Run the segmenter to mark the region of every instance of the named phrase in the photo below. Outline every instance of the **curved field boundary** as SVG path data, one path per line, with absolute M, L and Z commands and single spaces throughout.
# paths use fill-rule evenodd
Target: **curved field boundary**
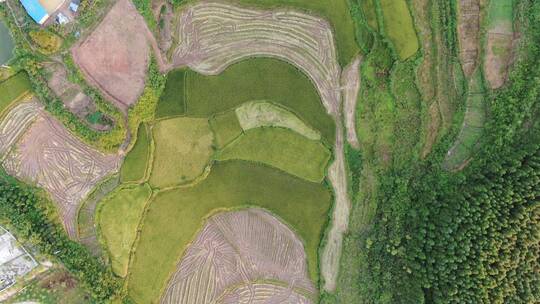
M 443 165 L 446 169 L 451 171 L 460 170 L 467 165 L 469 160 L 471 159 L 484 132 L 484 125 L 486 118 L 486 109 L 484 91 L 482 85 L 482 74 L 481 69 L 477 69 L 474 75 L 469 82 L 469 92 L 467 98 L 467 105 L 463 124 L 461 129 L 454 144 L 448 152 L 444 161 Z
M 297 288 L 307 291 L 313 298 L 315 289 L 307 274 L 306 255 L 301 241 L 288 227 L 266 211 L 256 208 L 218 213 L 209 218 L 195 240 L 186 251 L 169 283 L 160 303 L 167 304 L 179 303 L 177 304 L 220 303 L 231 303 L 234 298 L 238 304 L 248 300 L 259 302 L 265 299 L 280 299 L 282 303 L 312 303 L 308 299 L 292 291 Z M 286 287 L 279 287 L 274 285 L 254 283 L 258 279 L 273 280 L 283 283 Z M 238 285 L 242 287 L 227 293 L 227 289 Z M 235 296 L 246 297 L 243 301 Z M 216 300 L 223 294 L 224 299 Z M 257 289 L 254 295 L 248 295 Z M 289 302 L 301 299 L 301 302 Z M 261 288 L 266 292 L 261 292 Z
M 3 165 L 8 173 L 20 179 L 34 184 L 46 190 L 51 196 L 58 210 L 60 217 L 69 236 L 73 238 L 77 238 L 77 218 L 79 205 L 96 184 L 106 176 L 118 170 L 120 155 L 106 155 L 90 147 L 67 131 L 61 123 L 47 114 L 41 112 L 40 115 L 3 161 Z
M 4 159 L 11 148 L 26 131 L 37 118 L 43 110 L 43 106 L 36 100 L 31 100 L 33 101 L 21 103 L 12 108 L 2 119 L 0 122 L 0 160 Z
M 240 125 L 244 131 L 261 127 L 279 127 L 286 128 L 299 134 L 309 139 L 319 141 L 321 138 L 321 134 L 316 130 L 310 127 L 293 113 L 286 109 L 278 105 L 263 101 L 256 101 L 245 103 L 234 109 Z
M 175 66 L 188 66 L 195 71 L 208 75 L 216 75 L 232 64 L 246 58 L 255 57 L 274 57 L 292 63 L 309 76 L 317 88 L 328 113 L 337 113 L 341 99 L 339 85 L 340 67 L 337 61 L 333 36 L 330 25 L 325 20 L 292 10 L 278 9 L 270 11 L 244 8 L 224 3 L 211 1 L 202 1 L 186 6 L 181 13 L 179 24 L 179 39 L 181 43 L 174 52 L 172 60 Z

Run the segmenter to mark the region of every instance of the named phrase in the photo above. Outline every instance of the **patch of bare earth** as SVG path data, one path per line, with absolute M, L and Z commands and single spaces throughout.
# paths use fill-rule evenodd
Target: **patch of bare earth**
M 356 107 L 360 86 L 360 73 L 359 69 L 362 57 L 358 56 L 355 60 L 344 69 L 342 73 L 341 79 L 343 94 L 343 108 L 347 138 L 347 140 L 351 146 L 357 149 L 361 147 L 360 146 L 356 132 Z
M 477 66 L 479 54 L 479 43 L 480 21 L 480 0 L 460 0 L 458 3 L 458 35 L 460 50 L 460 56 L 464 73 L 467 77 L 471 76 Z
M 264 210 L 253 208 L 244 210 L 220 213 L 210 217 L 202 230 L 187 250 L 177 267 L 176 271 L 170 280 L 161 301 L 165 304 L 236 303 L 311 303 L 316 291 L 308 276 L 306 256 L 302 242 L 298 238 L 288 227 Z
M 70 237 L 76 238 L 76 222 L 79 205 L 85 197 L 100 180 L 118 169 L 120 159 L 119 155 L 105 155 L 91 148 L 69 133 L 62 124 L 43 111 L 39 111 L 33 123 L 4 159 L 3 166 L 9 174 L 43 188 L 49 193 L 56 206 L 61 219 Z
M 120 108 L 124 110 L 136 102 L 144 89 L 146 74 L 150 52 L 150 43 L 148 39 L 147 28 L 143 18 L 139 14 L 130 0 L 118 0 L 94 32 L 89 35 L 86 39 L 72 48 L 73 59 L 79 67 L 88 81 L 102 91 L 107 98 L 113 102 Z
M 25 131 L 26 131 L 38 116 L 43 108 L 41 104 L 36 100 L 32 100 L 32 101 L 19 104 L 12 109 L 5 115 L 0 122 L 0 160 L 4 158 L 11 148 Z
M 484 69 L 486 79 L 492 89 L 500 88 L 505 82 L 508 76 L 508 71 L 512 56 L 512 51 L 514 43 L 514 35 L 512 25 L 510 22 L 502 22 L 496 26 L 489 29 L 487 33 L 486 52 L 485 56 Z

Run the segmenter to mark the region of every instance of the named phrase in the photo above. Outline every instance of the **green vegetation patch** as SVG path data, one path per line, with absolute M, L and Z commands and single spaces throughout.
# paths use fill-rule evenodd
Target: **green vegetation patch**
M 210 126 L 214 134 L 215 139 L 216 143 L 219 148 L 223 148 L 224 147 L 233 140 L 242 134 L 242 128 L 237 118 L 237 116 L 234 110 L 228 110 L 228 111 L 214 115 L 209 119 Z
M 358 0 L 359 3 L 367 23 L 373 30 L 378 31 L 378 24 L 376 8 L 375 1 L 377 0 Z
M 489 27 L 493 28 L 503 23 L 510 24 L 510 28 L 513 20 L 513 0 L 493 0 L 489 1 L 488 12 L 488 19 Z
M 136 141 L 132 149 L 126 156 L 120 172 L 121 182 L 134 182 L 141 181 L 145 176 L 150 154 L 150 139 L 146 124 L 141 123 L 138 129 Z
M 145 207 L 152 193 L 150 187 L 146 184 L 142 185 L 135 185 L 125 186 L 115 191 L 102 201 L 98 218 L 101 234 L 105 240 L 111 260 L 112 268 L 115 273 L 122 277 L 127 276 L 128 265 L 131 249 L 137 234 L 137 229 Z
M 410 57 L 416 53 L 419 47 L 418 39 L 415 30 L 412 18 L 405 0 L 379 0 L 381 5 L 383 15 L 385 31 L 392 42 L 401 60 L 404 60 Z
M 31 84 L 26 73 L 22 72 L 0 83 L 0 114 L 16 100 L 31 90 Z
M 355 40 L 355 26 L 349 11 L 348 0 L 334 0 L 330 1 L 326 0 L 239 0 L 238 3 L 252 5 L 264 8 L 277 8 L 290 7 L 304 10 L 315 15 L 321 16 L 331 23 L 337 46 L 339 63 L 343 66 L 347 65 L 359 51 L 358 45 Z
M 186 70 L 181 69 L 179 70 L 175 70 L 168 73 L 165 87 L 157 105 L 155 117 L 160 118 L 182 115 L 185 114 L 186 109 L 185 102 L 185 88 Z
M 152 130 L 155 147 L 153 166 L 150 178 L 150 184 L 154 187 L 162 188 L 176 185 L 190 181 L 201 175 L 209 161 L 213 151 L 212 148 L 213 136 L 208 123 L 208 119 L 179 117 L 156 122 Z
M 195 117 L 207 117 L 236 107 L 246 102 L 257 100 L 265 100 L 282 105 L 294 113 L 309 125 L 319 130 L 326 142 L 333 143 L 335 136 L 335 124 L 333 119 L 326 111 L 316 89 L 307 76 L 293 66 L 283 61 L 267 58 L 255 58 L 245 60 L 231 66 L 218 76 L 206 76 L 190 71 L 187 76 L 186 82 L 187 94 L 187 115 Z
M 59 36 L 47 30 L 40 29 L 42 30 L 38 30 L 30 31 L 29 35 L 32 41 L 37 45 L 39 50 L 44 54 L 50 54 L 54 53 L 58 51 L 62 45 L 63 39 Z
M 187 246 L 204 223 L 205 217 L 218 210 L 248 206 L 257 206 L 268 209 L 294 228 L 304 242 L 308 259 L 309 272 L 312 279 L 317 282 L 317 252 L 322 234 L 327 221 L 327 213 L 330 207 L 332 196 L 330 192 L 323 184 L 311 183 L 271 168 L 241 161 L 229 161 L 215 163 L 208 177 L 192 187 L 179 188 L 159 193 L 149 205 L 130 270 L 128 290 L 130 297 L 137 303 L 151 303 L 157 300 Z
M 306 124 L 293 113 L 277 105 L 266 102 L 250 102 L 244 104 L 236 109 L 236 113 L 239 122 L 243 130 L 247 130 L 260 127 L 281 127 L 289 129 L 312 140 L 320 140 L 320 133 L 310 127 Z
M 325 176 L 326 167 L 331 156 L 331 152 L 319 141 L 311 140 L 299 134 L 284 128 L 255 128 L 247 131 L 231 144 L 217 154 L 217 160 L 228 160 L 235 159 L 259 162 L 278 168 L 288 173 L 312 182 L 321 182 Z

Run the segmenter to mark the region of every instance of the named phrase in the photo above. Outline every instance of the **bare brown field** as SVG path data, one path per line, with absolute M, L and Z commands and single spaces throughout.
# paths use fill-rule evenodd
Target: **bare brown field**
M 458 24 L 457 28 L 458 32 L 458 37 L 460 49 L 460 57 L 464 73 L 468 77 L 472 75 L 478 63 L 479 57 L 479 44 L 480 22 L 480 0 L 460 0 L 458 3 Z
M 143 19 L 129 0 L 119 0 L 113 7 L 98 27 L 83 41 L 72 48 L 73 59 L 80 68 L 87 80 L 102 91 L 106 97 L 116 104 L 120 108 L 124 110 L 137 101 L 144 88 L 147 68 L 150 54 L 150 42 L 148 38 L 148 29 Z
M 76 226 L 79 204 L 100 180 L 118 169 L 120 159 L 118 155 L 105 155 L 91 148 L 69 133 L 61 123 L 47 114 L 42 112 L 4 160 L 3 165 L 9 174 L 43 188 L 50 194 L 57 207 L 58 212 L 67 232 L 72 239 L 77 237 L 77 230 Z
M 508 76 L 508 70 L 512 55 L 512 50 L 514 42 L 514 35 L 511 23 L 507 23 L 501 22 L 500 24 L 488 30 L 487 35 L 486 50 L 484 66 L 485 76 L 487 81 L 492 89 L 500 88 L 505 82 Z
M 315 289 L 308 277 L 306 256 L 302 242 L 298 238 L 288 227 L 264 210 L 252 208 L 244 210 L 219 213 L 209 218 L 206 224 L 195 240 L 189 247 L 169 282 L 161 301 L 165 304 L 231 303 L 312 303 L 309 299 L 315 297 Z M 272 281 L 286 287 L 279 287 L 274 284 L 265 284 L 255 283 L 262 281 Z M 301 299 L 305 302 L 295 302 L 295 299 Z M 270 301 L 270 299 L 280 299 L 280 301 Z
M 16 106 L 5 115 L 0 122 L 0 161 L 8 153 L 10 149 L 20 137 L 34 121 L 40 113 L 43 107 L 37 100 L 33 100 L 31 101 L 22 103 Z
M 356 106 L 361 82 L 359 69 L 362 59 L 359 55 L 355 60 L 344 69 L 341 78 L 343 94 L 343 108 L 345 120 L 345 124 L 347 136 L 347 140 L 351 146 L 357 149 L 361 147 L 356 133 Z
M 173 52 L 172 61 L 174 66 L 187 66 L 200 73 L 207 75 L 216 75 L 235 62 L 252 57 L 272 57 L 284 60 L 296 66 L 309 76 L 319 91 L 322 101 L 330 114 L 338 113 L 341 100 L 340 83 L 339 84 L 341 69 L 337 60 L 332 29 L 326 20 L 290 9 L 263 10 L 246 8 L 215 1 L 200 1 L 184 8 L 180 14 L 177 33 L 180 44 Z

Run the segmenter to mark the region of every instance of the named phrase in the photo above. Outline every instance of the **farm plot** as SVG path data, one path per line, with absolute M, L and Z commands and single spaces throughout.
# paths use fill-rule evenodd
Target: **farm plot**
M 149 131 L 146 124 L 141 123 L 138 128 L 136 142 L 132 148 L 126 156 L 120 172 L 120 177 L 122 182 L 137 182 L 142 180 L 146 175 L 146 169 L 147 171 L 150 155 L 150 138 Z
M 211 128 L 214 133 L 215 142 L 218 148 L 222 148 L 224 147 L 236 138 L 241 135 L 243 130 L 237 117 L 235 110 L 230 110 L 223 113 L 220 113 L 212 116 L 209 121 Z
M 212 148 L 213 136 L 208 123 L 208 119 L 179 117 L 160 121 L 154 125 L 152 131 L 155 147 L 153 166 L 149 182 L 154 187 L 163 188 L 189 182 L 202 175 L 209 162 L 213 152 Z
M 261 10 L 244 8 L 220 2 L 202 1 L 185 7 L 179 17 L 179 37 L 180 45 L 176 48 L 172 59 L 175 66 L 187 66 L 200 73 L 207 75 L 216 75 L 224 71 L 226 67 L 243 59 L 259 56 L 272 57 L 292 63 L 310 77 L 317 89 L 328 113 L 338 113 L 341 99 L 339 78 L 341 72 L 337 59 L 331 27 L 326 20 L 290 9 Z
M 464 72 L 467 77 L 471 76 L 475 70 L 478 62 L 479 50 L 480 16 L 480 0 L 459 0 L 457 3 L 458 14 L 457 15 L 457 31 L 459 43 L 460 56 L 461 62 Z
M 256 206 L 267 209 L 278 216 L 293 227 L 300 238 L 304 241 L 308 262 L 309 275 L 313 281 L 317 281 L 318 248 L 323 231 L 327 221 L 327 213 L 330 207 L 332 198 L 331 194 L 324 185 L 305 181 L 271 168 L 242 161 L 215 162 L 207 178 L 190 187 L 183 187 L 158 193 L 150 204 L 143 222 L 141 234 L 131 263 L 128 285 L 129 296 L 137 303 L 150 303 L 158 299 L 182 255 L 199 230 L 204 218 L 217 210 L 236 208 L 246 206 Z
M 87 80 L 98 88 L 113 102 L 120 108 L 124 110 L 137 101 L 144 88 L 147 67 L 149 62 L 150 50 L 149 42 L 146 34 L 148 30 L 143 20 L 130 0 L 119 0 L 113 7 L 93 33 L 72 49 L 73 59 L 80 68 Z
M 153 192 L 147 184 L 141 185 L 133 185 L 123 186 L 112 193 L 102 201 L 99 211 L 98 220 L 101 234 L 105 240 L 111 259 L 112 268 L 115 273 L 122 277 L 127 276 L 127 270 L 131 249 L 137 233 L 137 229 L 145 207 Z
M 157 119 L 185 114 L 186 109 L 185 100 L 186 98 L 185 80 L 188 73 L 186 70 L 181 69 L 170 72 L 167 77 L 165 88 L 161 96 L 156 109 L 155 116 Z
M 489 2 L 488 13 L 488 22 L 484 68 L 485 77 L 492 89 L 497 89 L 503 85 L 508 75 L 508 69 L 512 54 L 512 49 L 514 40 L 513 23 L 513 0 L 493 0 Z
M 40 114 L 43 107 L 36 99 L 31 101 L 22 103 L 16 106 L 7 113 L 0 122 L 0 159 L 3 159 L 10 149 Z
M 268 102 L 248 102 L 235 109 L 235 112 L 241 128 L 245 131 L 256 128 L 263 127 L 280 127 L 289 129 L 309 139 L 317 141 L 321 139 L 320 133 L 309 126 L 294 114 L 286 109 Z
M 447 154 L 443 164 L 448 170 L 459 170 L 466 166 L 476 150 L 478 144 L 484 131 L 484 123 L 486 119 L 485 97 L 482 82 L 482 76 L 481 71 L 479 68 L 475 73 L 473 78 L 469 82 L 469 92 L 467 98 L 467 106 L 462 127 L 455 142 Z
M 247 131 L 237 139 L 218 153 L 216 157 L 219 160 L 230 160 L 235 159 L 259 162 L 277 168 L 300 178 L 313 182 L 320 182 L 324 179 L 327 165 L 331 156 L 331 151 L 318 141 L 308 139 L 303 136 L 284 128 L 255 128 Z
M 42 112 L 32 125 L 3 161 L 3 165 L 9 174 L 43 188 L 48 191 L 56 205 L 60 216 L 66 230 L 71 238 L 76 238 L 77 234 L 76 224 L 79 205 L 84 198 L 100 180 L 118 169 L 119 155 L 105 155 L 91 148 L 69 133 L 61 123 Z
M 358 96 L 360 88 L 360 71 L 361 57 L 359 56 L 349 65 L 344 69 L 341 76 L 341 80 L 343 92 L 343 108 L 347 138 L 347 141 L 356 149 L 360 148 L 360 145 L 356 131 L 356 115 Z
M 392 42 L 401 60 L 404 60 L 410 57 L 416 53 L 419 47 L 418 39 L 416 33 L 406 0 L 379 0 L 381 5 L 383 15 L 385 31 Z
M 186 116 L 201 117 L 206 117 L 235 108 L 247 102 L 262 100 L 277 104 L 289 110 L 307 124 L 321 132 L 324 141 L 332 143 L 335 137 L 335 123 L 332 117 L 326 111 L 316 90 L 308 77 L 288 63 L 279 60 L 267 58 L 258 58 L 241 61 L 229 67 L 220 75 L 212 76 L 206 76 L 190 71 L 186 78 L 187 101 Z
M 27 75 L 23 72 L 21 72 L 0 83 L 0 114 L 6 109 L 14 102 L 22 97 L 26 94 L 31 90 L 31 85 Z
M 301 299 L 303 303 L 312 303 L 306 297 L 299 294 L 300 292 L 308 295 L 308 297 L 315 298 L 315 289 L 308 276 L 305 253 L 302 242 L 298 238 L 287 226 L 262 209 L 251 208 L 245 210 L 219 213 L 209 218 L 204 227 L 186 251 L 169 282 L 161 301 L 164 304 L 233 303 L 250 303 L 273 299 L 275 303 L 300 303 L 291 301 Z M 260 280 L 276 281 L 276 284 L 267 284 L 255 283 Z M 242 287 L 230 291 L 226 289 L 239 285 Z M 223 294 L 221 301 L 217 299 Z M 257 287 L 257 292 L 252 292 Z M 284 286 L 280 288 L 277 284 Z

